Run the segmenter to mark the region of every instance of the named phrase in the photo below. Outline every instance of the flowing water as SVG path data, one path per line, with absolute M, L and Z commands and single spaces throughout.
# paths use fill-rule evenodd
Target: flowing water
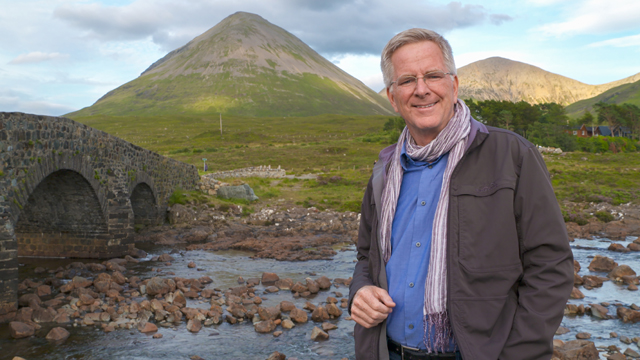
M 7 325 L 0 325 L 0 359 L 11 359 L 17 355 L 29 360 L 38 359 L 130 359 L 140 360 L 163 359 L 188 359 L 195 354 L 205 359 L 266 359 L 274 350 L 284 354 L 287 358 L 310 359 L 354 359 L 353 332 L 354 322 L 343 319 L 349 314 L 345 311 L 341 318 L 332 321 L 339 329 L 329 331 L 330 340 L 315 343 L 309 337 L 315 323 L 298 324 L 278 337 L 255 332 L 250 321 L 234 325 L 224 323 L 203 328 L 196 334 L 187 331 L 185 322 L 174 328 L 158 328 L 164 338 L 154 339 L 133 329 L 105 333 L 98 327 L 67 327 L 72 335 L 61 345 L 52 344 L 43 338 L 53 325 L 46 325 L 33 337 L 16 340 L 10 339 Z M 354 269 L 355 251 L 353 245 L 338 253 L 333 259 L 302 262 L 284 262 L 267 259 L 250 259 L 250 253 L 237 251 L 187 251 L 174 247 L 147 247 L 148 257 L 139 263 L 126 266 L 136 275 L 144 279 L 172 271 L 176 276 L 188 278 L 211 277 L 214 282 L 206 287 L 225 289 L 236 286 L 238 277 L 248 278 L 261 276 L 262 272 L 275 272 L 281 277 L 303 282 L 306 277 L 316 278 L 325 274 L 329 279 L 350 277 Z M 617 338 L 609 338 L 612 331 L 632 338 L 640 335 L 640 325 L 624 324 L 619 319 L 600 320 L 587 316 L 564 317 L 562 324 L 572 331 L 556 338 L 566 341 L 574 339 L 577 332 L 589 332 L 597 346 L 616 345 L 624 350 L 627 346 L 638 351 L 637 345 L 625 345 Z M 610 257 L 620 264 L 625 264 L 640 271 L 640 252 L 618 253 L 606 250 L 612 241 L 605 239 L 587 240 L 577 239 L 572 245 L 575 258 L 581 266 L 580 276 L 591 273 L 587 268 L 592 258 L 597 254 Z M 629 306 L 633 303 L 640 304 L 639 292 L 632 292 L 608 280 L 602 287 L 583 291 L 586 297 L 580 300 L 570 300 L 570 303 L 585 304 L 610 302 L 609 313 L 615 315 L 616 307 L 612 304 L 619 303 Z M 265 299 L 262 306 L 274 306 L 283 300 L 293 301 L 300 309 L 307 300 L 317 305 L 337 292 L 348 297 L 348 288 L 342 286 L 321 292 L 311 299 L 294 299 L 288 291 L 264 295 L 262 285 L 256 287 L 256 293 Z M 20 278 L 44 278 L 46 274 L 36 275 L 33 270 L 38 266 L 54 269 L 77 260 L 59 259 L 35 259 L 21 258 Z M 169 266 L 148 260 L 152 257 L 176 249 L 180 250 L 180 254 L 173 254 L 175 261 Z M 190 299 L 187 306 L 208 308 L 210 303 Z M 188 268 L 189 261 L 195 262 L 199 270 Z M 635 237 L 619 243 L 626 245 Z

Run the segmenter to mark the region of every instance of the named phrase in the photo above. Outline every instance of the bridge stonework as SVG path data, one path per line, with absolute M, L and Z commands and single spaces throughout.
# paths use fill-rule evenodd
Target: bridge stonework
M 164 220 L 169 197 L 176 188 L 187 190 L 195 189 L 199 179 L 195 166 L 164 157 L 101 131 L 65 118 L 0 112 L 0 320 L 8 314 L 17 310 L 18 256 L 74 257 L 79 258 L 107 258 L 125 255 L 133 249 L 134 227 L 160 223 Z

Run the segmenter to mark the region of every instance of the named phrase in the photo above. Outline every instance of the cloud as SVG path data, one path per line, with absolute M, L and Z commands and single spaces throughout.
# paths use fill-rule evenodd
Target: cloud
M 32 99 L 30 95 L 22 92 L 10 89 L 2 89 L 0 92 L 0 110 L 7 112 L 23 112 L 41 115 L 58 116 L 77 110 L 77 109 L 61 104 L 44 100 L 40 100 Z
M 619 32 L 637 29 L 640 22 L 640 1 L 634 0 L 590 0 L 582 2 L 577 2 L 569 10 L 570 17 L 565 21 L 550 23 L 535 28 L 534 31 L 540 32 L 547 36 L 569 36 L 581 34 L 598 34 Z
M 35 52 L 31 52 L 27 54 L 23 54 L 18 56 L 10 61 L 9 64 L 17 65 L 19 64 L 38 63 L 48 61 L 68 58 L 70 56 L 66 54 L 61 54 L 57 52 L 49 53 L 45 53 L 37 51 Z
M 98 4 L 69 4 L 55 7 L 54 17 L 82 31 L 83 35 L 101 41 L 124 41 L 150 39 L 167 51 L 177 48 L 210 28 L 227 16 L 240 10 L 255 13 L 292 33 L 321 53 L 326 54 L 352 53 L 359 54 L 379 54 L 386 41 L 395 34 L 410 27 L 423 27 L 443 32 L 490 22 L 498 25 L 513 18 L 507 15 L 490 13 L 485 7 L 477 5 L 466 5 L 459 2 L 451 2 L 445 5 L 438 5 L 426 2 L 390 2 L 386 0 L 333 0 L 323 1 L 301 0 L 245 0 L 241 2 L 231 2 L 224 0 L 195 0 L 187 2 L 166 0 L 138 0 L 126 6 L 109 6 Z
M 633 47 L 640 46 L 640 34 L 636 35 L 628 36 L 617 38 L 611 39 L 590 44 L 589 47 L 602 47 L 606 46 L 619 47 Z

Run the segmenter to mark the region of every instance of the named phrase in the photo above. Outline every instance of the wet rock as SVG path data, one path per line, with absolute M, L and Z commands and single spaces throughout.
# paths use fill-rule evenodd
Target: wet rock
M 19 306 L 28 306 L 32 308 L 37 308 L 43 303 L 37 294 L 26 294 L 21 296 L 18 300 Z
M 620 341 L 626 344 L 631 344 L 632 342 L 632 340 L 626 336 L 621 336 L 620 339 Z
M 291 290 L 291 288 L 293 285 L 293 280 L 289 278 L 284 278 L 286 279 L 281 279 L 277 281 L 276 280 L 275 286 L 276 286 L 281 290 Z
M 138 323 L 137 328 L 141 333 L 146 333 L 157 332 L 158 329 L 156 325 L 152 323 L 144 321 L 142 321 Z
M 620 244 L 616 243 L 612 243 L 608 248 L 608 250 L 613 251 L 625 253 L 630 251 L 631 250 L 627 248 Z
M 560 327 L 556 330 L 555 335 L 562 335 L 567 333 L 571 331 L 568 328 L 564 327 Z
M 326 331 L 333 330 L 338 328 L 337 325 L 334 324 L 329 322 L 325 322 L 323 323 L 322 324 L 322 330 Z
M 265 289 L 265 293 L 275 293 L 279 291 L 280 289 L 278 287 L 274 286 L 270 286 L 266 288 Z
M 618 352 L 613 352 L 615 353 L 610 354 L 608 358 L 606 359 L 611 360 L 626 360 L 626 357 L 622 354 Z
M 39 307 L 34 310 L 32 318 L 34 322 L 39 323 L 43 323 L 52 322 L 56 314 L 56 313 L 52 308 L 51 310 Z
M 585 297 L 583 293 L 578 289 L 575 287 L 574 287 L 571 292 L 570 297 L 572 299 L 582 299 Z
M 51 287 L 47 285 L 41 285 L 36 288 L 36 294 L 40 297 L 51 295 Z
M 274 337 L 278 337 L 283 334 L 283 331 L 274 331 L 273 334 Z
M 331 280 L 325 276 L 322 276 L 316 280 L 317 283 L 321 290 L 325 290 L 330 289 L 331 285 Z
M 640 358 L 640 353 L 630 348 L 628 348 L 624 351 L 624 355 L 625 355 L 628 357 L 635 358 L 633 359 Z
M 20 322 L 25 322 L 32 321 L 33 312 L 33 308 L 29 307 L 23 307 L 19 309 L 18 310 L 15 319 L 15 321 Z
M 290 319 L 286 319 L 282 321 L 281 326 L 285 329 L 290 329 L 296 326 L 295 325 Z
M 292 321 L 298 323 L 305 323 L 308 321 L 308 317 L 307 313 L 303 310 L 296 308 L 294 308 L 290 313 L 289 315 Z
M 186 306 L 187 302 L 185 295 L 179 290 L 177 290 L 173 295 L 173 304 L 181 308 Z
M 266 360 L 285 360 L 286 358 L 286 356 L 285 355 L 280 353 L 276 351 L 272 353 Z
M 619 265 L 612 259 L 608 257 L 599 255 L 595 255 L 595 256 L 588 267 L 590 271 L 605 272 L 609 272 Z
M 72 284 L 74 289 L 82 288 L 86 288 L 92 285 L 92 281 L 85 278 L 83 277 L 77 276 L 72 279 L 71 285 Z
M 152 338 L 155 339 L 159 339 L 163 338 L 163 335 L 161 333 L 157 333 L 153 335 Z
M 563 346 L 564 345 L 564 341 L 558 339 L 554 339 L 553 342 L 553 346 L 554 348 Z
M 622 278 L 624 276 L 636 276 L 636 272 L 631 268 L 627 265 L 620 265 L 611 270 L 608 275 L 609 278 L 612 279 Z
M 311 319 L 316 322 L 323 322 L 327 320 L 329 320 L 330 317 L 325 307 L 323 306 L 317 306 L 315 310 L 312 312 Z
M 61 313 L 57 315 L 56 316 L 53 320 L 55 322 L 59 324 L 66 324 L 71 322 L 71 321 L 68 314 L 64 313 Z
M 324 331 L 318 327 L 316 326 L 314 326 L 314 327 L 311 334 L 311 339 L 314 341 L 318 341 L 327 340 L 329 337 L 329 335 Z
M 22 322 L 12 321 L 9 325 L 10 333 L 12 338 L 16 339 L 28 337 L 34 335 L 36 329 L 32 326 Z
M 595 288 L 597 287 L 601 287 L 603 284 L 603 282 L 608 280 L 608 278 L 601 277 L 589 275 L 585 275 L 584 277 L 583 275 L 583 286 L 587 289 Z
M 332 303 L 330 303 L 325 306 L 326 310 L 330 316 L 330 317 L 335 318 L 337 318 L 341 316 L 343 312 L 334 304 Z
M 316 306 L 310 302 L 308 301 L 304 304 L 303 308 L 305 309 L 313 312 L 316 308 Z
M 264 320 L 259 322 L 254 325 L 255 331 L 261 333 L 269 333 L 275 330 L 276 326 L 276 325 L 273 320 Z
M 624 307 L 618 307 L 616 312 L 618 317 L 619 318 L 625 323 L 630 323 L 628 322 L 635 323 L 639 321 L 640 321 L 640 313 L 639 311 L 635 311 Z
M 576 338 L 582 340 L 586 339 L 590 339 L 591 338 L 591 334 L 587 332 L 581 332 L 577 334 L 576 333 Z
M 299 282 L 296 282 L 291 288 L 291 292 L 298 293 L 302 293 L 308 291 L 307 287 Z
M 163 295 L 173 290 L 172 289 L 171 283 L 174 280 L 165 279 L 157 277 L 153 277 L 147 282 L 146 287 L 146 293 L 152 296 L 159 295 Z M 173 287 L 175 288 L 175 284 Z
M 618 336 L 619 335 L 615 332 L 611 332 L 610 334 L 610 338 L 617 338 Z
M 640 251 L 640 244 L 634 242 L 627 245 L 627 248 L 631 251 Z
M 279 318 L 280 318 L 280 309 L 277 308 L 279 307 L 259 307 L 258 309 L 258 313 L 260 317 L 261 320 L 275 320 Z
M 247 311 L 245 307 L 239 304 L 233 303 L 226 310 L 236 318 L 241 319 L 246 317 Z
M 593 342 L 585 340 L 573 340 L 565 342 L 562 346 L 554 348 L 553 353 L 553 357 L 557 358 L 560 360 L 599 360 L 599 354 Z
M 284 312 L 288 312 L 292 311 L 295 307 L 295 306 L 292 302 L 288 301 L 285 300 L 280 303 L 280 311 Z
M 634 284 L 630 284 L 627 289 L 631 291 L 637 291 L 638 289 L 638 287 Z
M 93 272 L 102 272 L 106 270 L 106 266 L 102 264 L 94 263 L 90 263 L 88 264 L 87 265 L 87 269 Z
M 280 280 L 279 276 L 278 275 L 274 273 L 264 272 L 262 275 L 261 281 L 264 286 L 268 286 L 275 285 L 276 282 Z
M 578 261 L 574 259 L 573 263 L 574 267 L 574 272 L 577 273 L 581 270 L 581 267 Z
M 47 335 L 46 334 L 46 339 L 51 341 L 60 342 L 61 342 L 67 339 L 70 335 L 70 333 L 65 329 L 61 327 L 56 327 L 52 329 L 51 329 Z
M 196 263 L 192 261 L 190 262 L 189 262 L 187 266 L 189 267 L 187 268 L 196 268 Z
M 234 317 L 230 315 L 226 315 L 225 318 L 225 319 L 229 324 L 233 324 L 232 325 L 237 323 L 237 319 Z
M 602 319 L 607 319 L 609 318 L 608 313 L 608 309 L 603 306 L 599 304 L 590 304 L 591 308 L 591 313 L 594 317 Z
M 158 257 L 157 261 L 162 262 L 170 262 L 175 260 L 171 255 L 167 254 L 163 254 Z
M 202 327 L 202 324 L 200 320 L 196 319 L 192 319 L 187 322 L 187 330 L 193 333 L 196 333 L 200 331 Z
M 248 278 L 246 282 L 247 286 L 255 286 L 260 285 L 261 281 L 261 279 L 259 278 Z
M 306 278 L 305 280 L 306 282 L 306 286 L 308 290 L 311 294 L 315 294 L 319 292 L 320 288 L 316 281 L 310 278 Z

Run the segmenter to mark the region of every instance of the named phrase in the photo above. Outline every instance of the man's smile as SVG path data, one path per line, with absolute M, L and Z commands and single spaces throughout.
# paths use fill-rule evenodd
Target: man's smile
M 422 109 L 426 108 L 430 108 L 434 106 L 438 101 L 435 102 L 430 104 L 422 105 L 413 105 L 414 107 Z

